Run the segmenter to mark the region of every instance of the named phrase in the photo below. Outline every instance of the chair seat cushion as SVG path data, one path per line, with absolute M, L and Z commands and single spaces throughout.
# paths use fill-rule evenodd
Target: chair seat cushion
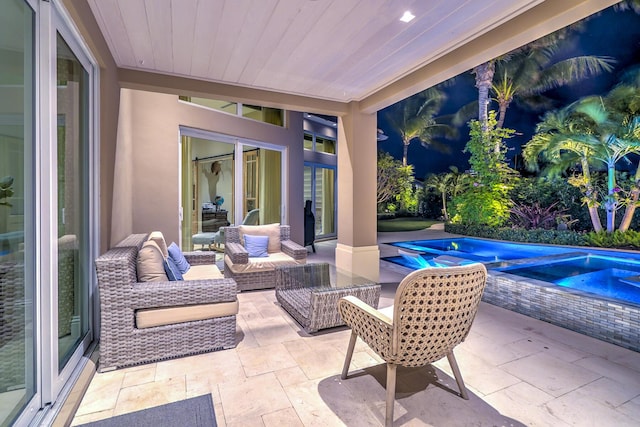
M 209 245 L 214 243 L 217 232 L 204 232 L 202 233 L 194 234 L 192 237 L 192 242 L 193 244 L 204 245 Z
M 167 308 L 144 309 L 135 311 L 136 323 L 136 327 L 140 329 L 152 327 L 182 323 L 192 321 L 203 320 L 234 315 L 238 313 L 239 302 L 237 301 L 206 304 L 173 307 Z
M 274 270 L 276 266 L 304 264 L 306 260 L 297 261 L 291 257 L 282 252 L 278 252 L 274 253 L 269 253 L 268 257 L 254 258 L 249 258 L 249 262 L 245 264 L 233 264 L 229 256 L 225 254 L 225 262 L 234 274 L 241 273 L 246 273 L 270 271 Z
M 193 280 L 197 280 L 220 279 L 225 277 L 220 271 L 216 265 L 210 264 L 203 264 L 201 265 L 192 265 L 188 272 L 183 275 L 183 279 L 186 281 Z

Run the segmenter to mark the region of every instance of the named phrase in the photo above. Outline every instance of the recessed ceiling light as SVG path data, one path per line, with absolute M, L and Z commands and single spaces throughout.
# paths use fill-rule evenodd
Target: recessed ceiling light
M 405 11 L 401 18 L 399 19 L 403 22 L 407 23 L 413 20 L 416 17 L 409 11 Z

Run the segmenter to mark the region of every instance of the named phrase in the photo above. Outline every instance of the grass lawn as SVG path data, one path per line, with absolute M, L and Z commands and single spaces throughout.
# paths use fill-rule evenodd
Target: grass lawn
M 396 218 L 388 220 L 377 220 L 377 231 L 382 232 L 414 231 L 427 228 L 434 224 L 438 223 L 440 221 L 432 220 L 428 220 L 420 218 Z

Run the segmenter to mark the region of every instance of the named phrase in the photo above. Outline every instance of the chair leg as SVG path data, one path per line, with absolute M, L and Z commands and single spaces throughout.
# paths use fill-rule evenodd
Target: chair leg
M 352 331 L 348 348 L 345 360 L 341 377 L 341 379 L 346 379 L 347 377 L 348 371 L 353 354 L 354 349 L 357 338 L 357 334 L 356 333 Z
M 386 395 L 386 403 L 385 426 L 388 427 L 393 427 L 393 419 L 395 398 L 396 376 L 396 371 L 397 365 L 389 363 L 387 363 Z
M 451 367 L 458 386 L 460 390 L 461 397 L 466 400 L 470 400 L 461 374 L 456 360 L 454 355 L 453 350 L 447 354 L 447 358 Z

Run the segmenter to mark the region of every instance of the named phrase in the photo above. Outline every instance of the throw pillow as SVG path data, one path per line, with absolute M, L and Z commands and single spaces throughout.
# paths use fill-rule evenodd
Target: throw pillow
M 158 231 L 154 231 L 149 234 L 149 236 L 147 240 L 151 240 L 155 242 L 158 246 L 164 258 L 168 256 L 167 246 L 163 235 L 162 232 Z
M 269 236 L 268 253 L 275 253 L 281 251 L 280 230 L 280 224 L 278 223 L 271 224 L 254 226 L 246 225 L 240 225 L 239 229 L 241 241 L 244 245 L 244 236 L 249 235 L 254 235 Z
M 172 242 L 168 249 L 169 257 L 173 259 L 179 270 L 181 274 L 185 274 L 190 268 L 190 264 L 189 264 L 180 248 L 179 248 L 175 242 Z
M 167 281 L 168 279 L 163 266 L 164 257 L 163 257 L 160 249 L 154 241 L 146 241 L 138 252 L 137 263 L 137 274 L 139 282 L 162 281 Z
M 167 257 L 163 262 L 164 269 L 168 277 L 169 281 L 180 281 L 184 279 L 178 267 L 174 261 L 171 257 Z
M 245 233 L 245 248 L 249 254 L 249 257 L 267 257 L 268 255 L 267 249 L 269 241 L 269 236 L 260 236 L 246 235 Z

